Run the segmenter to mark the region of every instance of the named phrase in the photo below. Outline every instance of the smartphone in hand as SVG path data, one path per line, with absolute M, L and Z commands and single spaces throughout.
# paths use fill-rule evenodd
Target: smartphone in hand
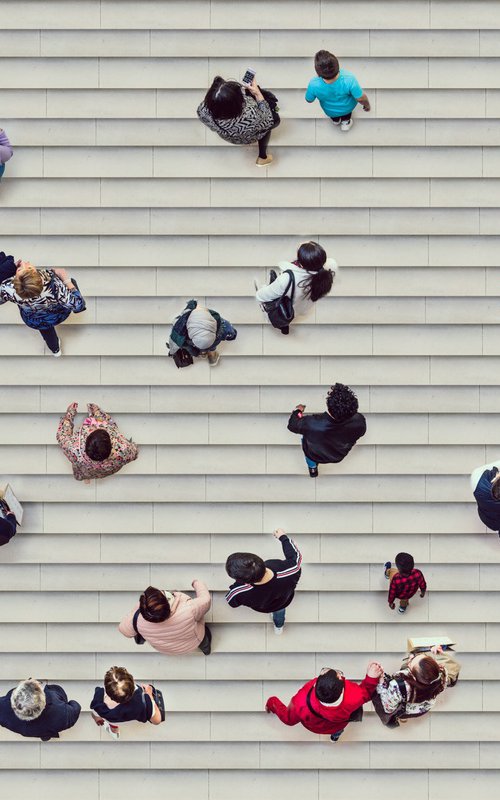
M 251 85 L 254 79 L 256 74 L 255 70 L 251 68 L 247 68 L 247 69 L 242 79 L 242 83 L 245 85 Z

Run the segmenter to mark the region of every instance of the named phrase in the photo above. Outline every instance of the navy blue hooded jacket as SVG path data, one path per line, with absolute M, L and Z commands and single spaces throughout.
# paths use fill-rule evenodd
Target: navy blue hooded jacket
M 477 484 L 474 494 L 477 504 L 478 514 L 482 522 L 491 530 L 500 532 L 500 502 L 493 497 L 491 489 L 491 482 L 498 473 L 498 470 L 495 466 L 492 470 L 484 470 Z

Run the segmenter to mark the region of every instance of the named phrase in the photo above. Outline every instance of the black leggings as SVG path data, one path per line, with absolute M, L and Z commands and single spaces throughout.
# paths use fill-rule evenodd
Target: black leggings
M 271 133 L 273 129 L 279 126 L 281 120 L 276 113 L 277 118 L 274 123 L 272 127 L 268 130 L 262 138 L 258 140 L 259 158 L 266 159 L 267 157 L 267 147 L 270 141 Z
M 57 330 L 53 327 L 47 329 L 39 331 L 45 342 L 53 354 L 59 351 L 60 345 L 56 331 Z
M 337 122 L 338 121 L 347 121 L 351 119 L 352 113 L 352 112 L 349 113 L 341 116 L 335 117 L 331 117 L 332 120 Z

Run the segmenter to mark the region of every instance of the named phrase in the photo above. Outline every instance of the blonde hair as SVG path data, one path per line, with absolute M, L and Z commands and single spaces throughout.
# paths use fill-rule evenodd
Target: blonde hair
M 23 269 L 15 274 L 13 281 L 14 288 L 19 297 L 23 299 L 32 299 L 38 296 L 41 292 L 43 288 L 43 281 L 42 277 L 38 271 L 34 269 Z
M 106 672 L 104 680 L 104 687 L 107 694 L 112 700 L 118 703 L 130 700 L 134 693 L 135 687 L 133 676 L 123 667 L 113 666 Z

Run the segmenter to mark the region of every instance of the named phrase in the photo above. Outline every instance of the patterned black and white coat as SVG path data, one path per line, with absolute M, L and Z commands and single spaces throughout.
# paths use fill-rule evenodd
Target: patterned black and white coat
M 253 97 L 245 95 L 242 113 L 237 118 L 215 120 L 203 102 L 199 105 L 197 112 L 199 119 L 209 128 L 216 133 L 223 139 L 233 144 L 245 145 L 254 143 L 263 137 L 269 129 L 273 127 L 274 123 L 273 115 L 268 102 L 264 100 L 257 103 Z

